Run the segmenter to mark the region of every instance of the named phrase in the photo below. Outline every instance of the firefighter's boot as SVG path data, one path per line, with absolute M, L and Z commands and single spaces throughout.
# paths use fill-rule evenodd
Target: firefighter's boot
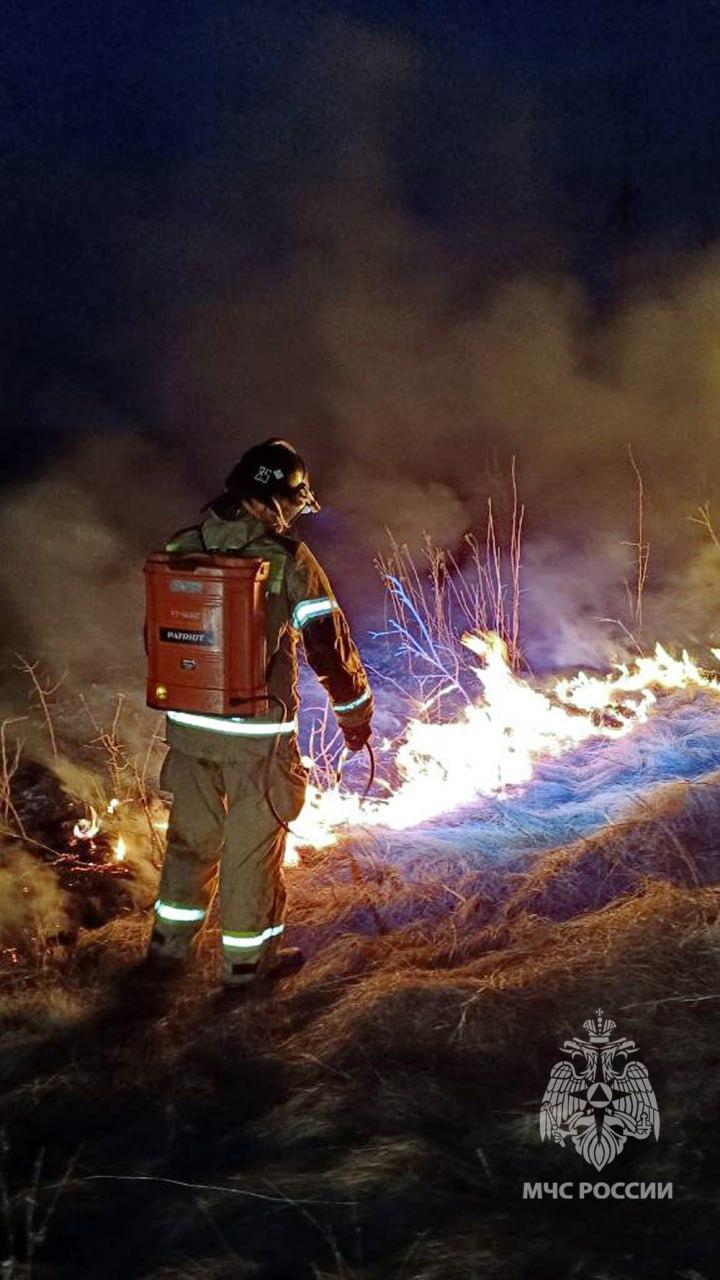
M 258 974 L 260 978 L 274 979 L 297 971 L 304 962 L 304 957 L 299 947 L 282 946 L 282 933 L 284 929 L 278 931 L 270 937 L 258 961 Z
M 268 953 L 258 961 L 248 963 L 239 962 L 232 965 L 232 977 L 228 973 L 222 983 L 223 991 L 228 995 L 245 991 L 261 993 L 267 991 L 273 980 L 298 971 L 304 962 L 302 951 L 297 947 L 284 947 Z
M 302 966 L 304 962 L 304 957 L 300 948 L 296 947 L 279 948 L 267 956 L 265 965 L 261 965 L 261 975 L 271 979 L 297 972 Z

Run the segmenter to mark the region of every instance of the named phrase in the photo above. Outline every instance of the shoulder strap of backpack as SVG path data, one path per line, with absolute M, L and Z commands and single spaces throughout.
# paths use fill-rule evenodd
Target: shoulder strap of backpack
M 207 554 L 211 554 L 210 550 L 207 546 L 201 524 L 181 528 L 175 532 L 165 545 L 165 550 L 171 553 L 177 549 L 174 544 L 182 535 L 191 532 L 197 532 L 201 543 L 202 550 Z

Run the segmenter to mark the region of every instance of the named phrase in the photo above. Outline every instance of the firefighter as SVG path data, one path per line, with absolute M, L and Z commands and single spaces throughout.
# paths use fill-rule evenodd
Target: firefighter
M 167 711 L 166 738 L 169 748 L 161 770 L 160 787 L 172 794 L 166 850 L 147 962 L 152 967 L 181 969 L 206 915 L 218 862 L 223 985 L 230 989 L 298 968 L 304 962 L 299 948 L 282 948 L 286 895 L 282 868 L 287 824 L 300 814 L 305 799 L 308 771 L 301 762 L 297 738 L 297 641 L 301 637 L 307 657 L 326 693 L 349 751 L 358 751 L 370 740 L 373 697 L 364 667 L 328 578 L 308 547 L 292 535 L 291 526 L 300 514 L 319 511 L 304 461 L 289 442 L 273 438 L 246 451 L 225 482 L 225 492 L 206 506 L 209 513 L 201 525 L 178 532 L 166 546 L 166 552 L 213 552 L 262 558 L 271 562 L 266 587 L 268 709 L 262 715 L 226 717 Z

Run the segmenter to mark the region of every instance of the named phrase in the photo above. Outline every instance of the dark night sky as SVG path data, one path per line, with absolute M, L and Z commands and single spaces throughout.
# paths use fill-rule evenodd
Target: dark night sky
M 547 144 L 556 171 L 569 183 L 597 188 L 617 180 L 622 169 L 632 176 L 647 223 L 696 220 L 715 227 L 720 201 L 715 161 L 720 123 L 717 65 L 720 52 L 720 10 L 714 0 L 583 3 L 549 0 L 486 0 L 481 4 L 302 3 L 247 5 L 204 0 L 141 6 L 131 0 L 91 5 L 21 4 L 14 0 L 4 8 L 2 148 L 5 167 L 72 158 L 85 165 L 132 163 L 154 168 L 181 157 L 243 152 L 243 136 L 258 113 L 287 99 L 300 62 L 322 23 L 338 17 L 409 37 L 425 57 L 424 84 L 407 115 L 420 114 L 431 154 L 407 180 L 427 189 L 414 193 L 430 207 L 437 205 L 449 173 L 441 158 L 452 138 L 459 153 L 452 177 L 461 197 L 464 141 L 473 133 L 472 113 L 480 88 L 496 85 L 540 99 L 548 112 Z

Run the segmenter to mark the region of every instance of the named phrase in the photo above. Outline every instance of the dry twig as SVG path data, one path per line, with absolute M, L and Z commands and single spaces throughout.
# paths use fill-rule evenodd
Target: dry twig
M 40 702 L 49 736 L 54 761 L 58 760 L 58 749 L 48 703 L 48 698 L 54 694 L 63 682 L 64 676 L 59 679 L 54 685 L 43 688 L 36 674 L 38 663 L 31 664 L 21 655 L 16 653 L 15 655 L 20 665 L 16 668 L 29 677 Z
M 650 544 L 644 541 L 644 486 L 642 476 L 633 454 L 632 446 L 628 443 L 628 455 L 637 480 L 637 537 L 635 542 L 624 542 L 636 550 L 636 575 L 635 594 L 633 608 L 634 622 L 639 632 L 642 627 L 642 604 L 643 592 L 647 576 L 650 550 Z

